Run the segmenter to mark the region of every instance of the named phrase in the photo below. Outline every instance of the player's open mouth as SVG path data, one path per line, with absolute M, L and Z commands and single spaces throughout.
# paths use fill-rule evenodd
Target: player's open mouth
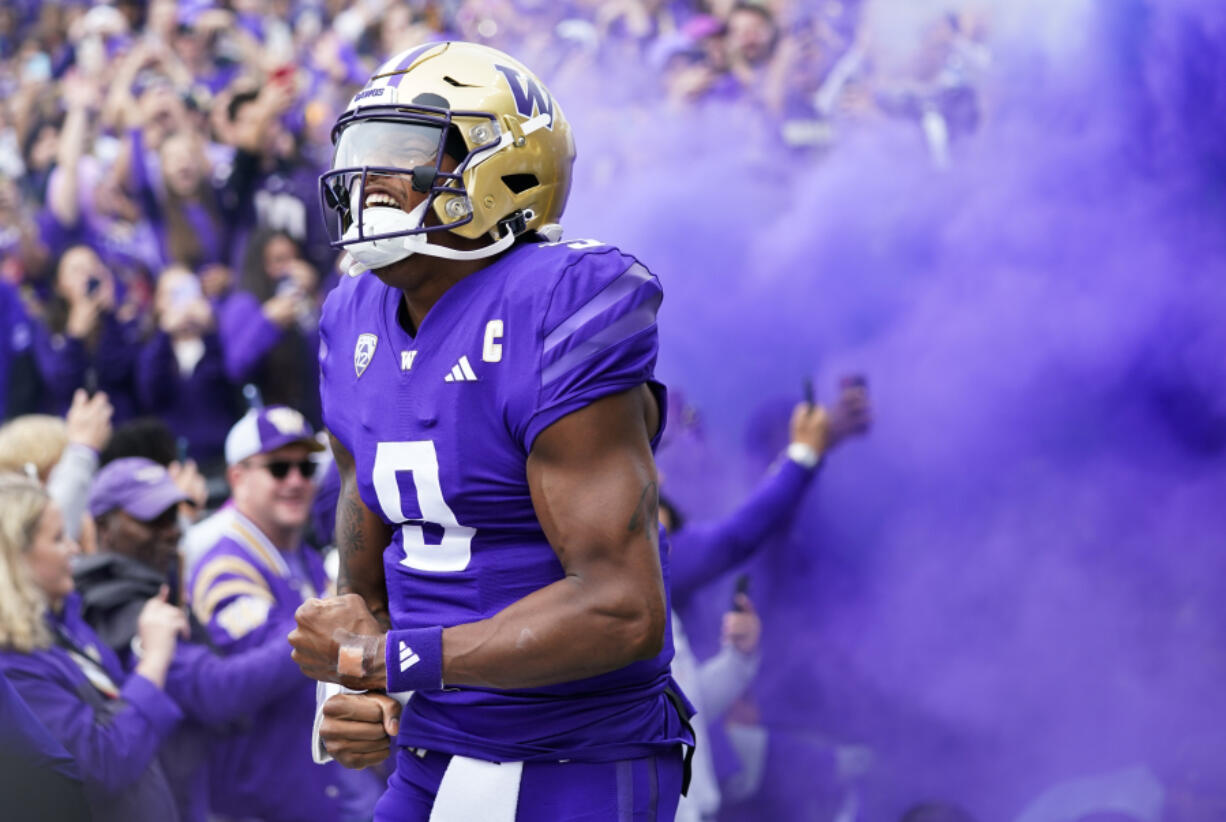
M 382 192 L 372 192 L 367 194 L 364 204 L 366 208 L 373 207 L 385 207 L 400 208 L 400 205 L 395 198 L 389 194 Z

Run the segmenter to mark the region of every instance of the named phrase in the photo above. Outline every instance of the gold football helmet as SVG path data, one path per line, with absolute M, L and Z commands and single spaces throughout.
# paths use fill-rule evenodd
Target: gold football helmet
M 359 270 L 382 267 L 417 252 L 455 260 L 488 257 L 508 247 L 523 231 L 547 229 L 559 221 L 569 192 L 575 150 L 570 127 L 557 102 L 532 72 L 510 56 L 482 44 L 445 42 L 420 45 L 386 60 L 340 116 L 331 133 L 335 149 L 332 169 L 321 177 L 321 196 L 333 246 L 348 251 Z M 369 182 L 388 175 L 403 175 L 427 198 L 416 208 L 406 213 Z M 442 229 L 472 240 L 487 236 L 491 244 L 474 251 L 460 251 L 427 242 L 428 233 Z M 454 171 L 443 171 L 445 155 L 456 162 Z M 438 224 L 427 224 L 431 210 Z

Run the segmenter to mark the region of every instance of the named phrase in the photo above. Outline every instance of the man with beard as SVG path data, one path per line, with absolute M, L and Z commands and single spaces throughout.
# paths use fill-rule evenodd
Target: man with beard
M 98 553 L 80 558 L 74 569 L 75 584 L 82 597 L 82 616 L 121 660 L 126 670 L 134 669 L 143 651 L 136 638 L 138 618 L 148 599 L 159 596 L 180 605 L 178 547 L 181 534 L 177 510 L 186 497 L 163 466 L 143 457 L 112 460 L 99 472 L 91 488 L 89 508 L 97 523 Z M 238 654 L 223 657 L 212 645 L 205 626 L 192 618 L 189 638 L 177 643 L 164 688 L 188 718 L 160 748 L 159 758 L 184 822 L 201 822 L 208 817 L 209 799 L 207 760 L 212 739 L 246 732 L 280 701 L 293 698 L 304 684 L 278 633 Z

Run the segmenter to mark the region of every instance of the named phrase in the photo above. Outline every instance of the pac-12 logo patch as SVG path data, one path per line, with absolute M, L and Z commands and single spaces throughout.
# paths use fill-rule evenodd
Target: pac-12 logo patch
M 358 338 L 355 346 L 354 355 L 354 364 L 356 376 L 360 377 L 372 360 L 377 344 L 377 339 L 376 335 L 369 333 L 362 333 Z

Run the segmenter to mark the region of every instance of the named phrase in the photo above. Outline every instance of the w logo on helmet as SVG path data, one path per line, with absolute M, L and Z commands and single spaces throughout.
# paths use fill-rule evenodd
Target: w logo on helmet
M 554 102 L 546 90 L 534 79 L 511 67 L 496 64 L 494 67 L 504 76 L 513 95 L 518 113 L 527 118 L 531 118 L 537 113 L 548 115 L 549 121 L 547 128 L 552 129 Z

